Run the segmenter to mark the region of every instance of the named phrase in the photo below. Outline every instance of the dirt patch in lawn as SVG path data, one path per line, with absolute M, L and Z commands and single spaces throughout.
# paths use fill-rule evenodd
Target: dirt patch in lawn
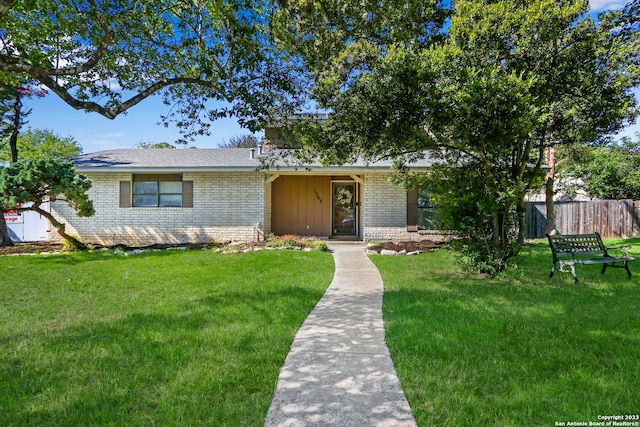
M 45 242 L 29 242 L 27 243 L 15 243 L 11 246 L 0 246 L 0 255 L 25 254 L 33 254 L 46 253 L 59 252 L 63 251 L 63 245 L 59 243 Z
M 441 242 L 436 242 L 429 240 L 423 240 L 421 241 L 412 241 L 390 242 L 379 243 L 369 247 L 368 249 L 379 252 L 382 250 L 390 250 L 398 252 L 405 250 L 408 252 L 425 252 L 434 250 L 442 247 L 443 243 Z
M 40 254 L 58 253 L 67 251 L 63 244 L 50 242 L 30 242 L 26 243 L 15 243 L 11 246 L 0 246 L 0 255 Z M 153 250 L 177 248 L 183 248 L 196 250 L 203 249 L 217 249 L 227 245 L 222 245 L 219 243 L 185 243 L 181 244 L 157 244 L 146 246 L 134 246 L 118 245 L 110 247 L 105 247 L 97 245 L 91 245 L 90 248 L 94 250 L 105 249 L 110 249 L 126 251 L 141 250 Z M 234 249 L 238 251 L 263 247 L 265 246 L 265 242 L 254 242 L 252 243 L 233 244 Z

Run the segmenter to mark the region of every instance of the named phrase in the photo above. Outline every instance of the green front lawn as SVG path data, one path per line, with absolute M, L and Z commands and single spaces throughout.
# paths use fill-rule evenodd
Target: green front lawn
M 3 426 L 86 425 L 161 425 L 262 426 L 279 373 L 296 331 L 330 283 L 334 271 L 331 254 L 316 252 L 265 251 L 234 255 L 217 254 L 212 251 L 164 251 L 130 256 L 101 253 L 80 253 L 45 256 L 0 256 L 0 422 Z
M 3 425 L 262 425 L 281 368 L 296 331 L 332 280 L 333 262 L 329 253 L 270 251 L 225 255 L 207 251 L 165 251 L 126 256 L 98 252 L 43 256 L 0 256 L 0 418 Z M 445 250 L 409 257 L 372 256 L 385 281 L 384 312 L 388 345 L 419 426 L 459 425 L 554 426 L 556 422 L 598 421 L 598 415 L 637 414 L 640 367 L 640 262 L 632 264 L 635 277 L 628 281 L 623 270 L 612 270 L 601 276 L 599 266 L 577 267 L 581 283 L 575 286 L 570 274 L 559 273 L 549 280 L 550 255 L 545 242 L 528 245 L 519 261 L 519 269 L 494 280 L 464 271 L 456 261 L 456 255 Z M 640 255 L 640 240 L 631 240 L 634 255 Z
M 628 281 L 625 270 L 608 270 L 604 276 L 600 275 L 600 266 L 577 266 L 580 285 L 575 285 L 570 274 L 558 273 L 549 280 L 551 257 L 546 241 L 527 245 L 520 258 L 518 270 L 496 279 L 475 275 L 461 268 L 454 253 L 444 250 L 412 257 L 372 256 L 385 281 L 384 312 L 388 344 L 405 392 L 420 426 L 553 426 L 563 422 L 598 422 L 598 415 L 639 414 L 640 344 L 640 261 L 630 265 L 635 277 Z M 640 259 L 640 239 L 631 239 L 626 242 L 635 245 L 630 253 Z

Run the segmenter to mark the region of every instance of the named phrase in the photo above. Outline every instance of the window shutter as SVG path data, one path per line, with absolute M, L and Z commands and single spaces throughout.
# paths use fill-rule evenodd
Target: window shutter
M 182 208 L 193 208 L 193 181 L 182 181 Z
M 418 221 L 418 190 L 417 188 L 407 192 L 407 231 L 417 231 Z
M 131 186 L 130 181 L 120 181 L 119 200 L 119 208 L 127 208 L 131 207 Z

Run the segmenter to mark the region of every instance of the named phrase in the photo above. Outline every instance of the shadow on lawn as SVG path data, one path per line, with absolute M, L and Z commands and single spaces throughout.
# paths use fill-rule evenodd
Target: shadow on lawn
M 399 288 L 387 289 L 384 300 L 387 325 L 387 339 L 404 388 L 419 425 L 552 425 L 556 421 L 596 421 L 600 413 L 637 411 L 636 379 L 640 377 L 640 290 L 638 277 L 627 281 L 626 275 L 613 271 L 601 277 L 598 271 L 578 271 L 585 283 L 575 286 L 571 277 L 548 279 L 548 270 L 539 267 L 550 262 L 550 255 L 534 251 L 525 255 L 521 262 L 521 272 L 514 277 L 491 280 L 483 277 L 430 271 Z M 423 257 L 424 269 L 428 269 L 428 257 Z
M 291 287 L 275 291 L 227 292 L 181 301 L 173 307 L 156 312 L 114 313 L 114 319 L 86 320 L 45 331 L 28 332 L 3 337 L 2 347 L 8 350 L 0 367 L 0 390 L 2 397 L 2 425 L 194 425 L 260 425 L 264 419 L 279 372 L 296 330 L 305 318 L 304 309 L 319 298 L 318 292 Z

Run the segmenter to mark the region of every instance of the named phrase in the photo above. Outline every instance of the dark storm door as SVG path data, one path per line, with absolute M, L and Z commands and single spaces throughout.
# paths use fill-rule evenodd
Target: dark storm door
M 342 236 L 352 236 L 356 235 L 357 226 L 356 215 L 357 198 L 355 182 L 332 182 L 332 225 L 333 235 Z

